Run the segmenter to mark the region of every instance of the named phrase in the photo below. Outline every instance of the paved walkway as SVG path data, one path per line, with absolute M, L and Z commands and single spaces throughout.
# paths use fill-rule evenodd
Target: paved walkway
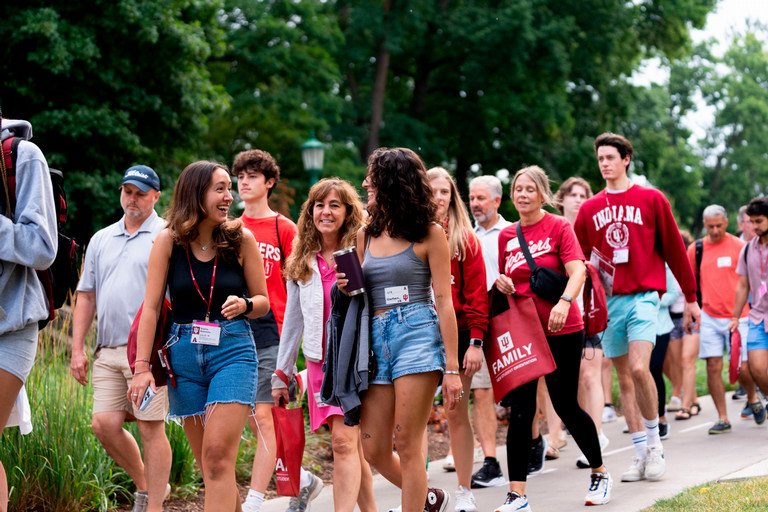
M 604 454 L 604 462 L 614 478 L 612 501 L 598 510 L 628 512 L 644 510 L 659 499 L 672 497 L 687 488 L 711 481 L 738 478 L 746 478 L 768 474 L 768 422 L 760 427 L 751 419 L 743 421 L 739 416 L 746 400 L 732 400 L 729 392 L 727 400 L 729 419 L 734 428 L 730 434 L 708 435 L 707 430 L 716 419 L 715 408 L 709 396 L 700 398 L 702 413 L 686 421 L 676 421 L 670 413 L 671 436 L 664 443 L 667 466 L 666 475 L 658 482 L 645 481 L 628 483 L 618 481 L 622 472 L 630 466 L 633 450 L 630 435 L 622 433 L 623 419 L 604 425 L 604 432 L 611 441 Z M 527 492 L 533 511 L 553 511 L 564 512 L 585 510 L 583 499 L 589 484 L 589 470 L 577 469 L 575 462 L 579 452 L 575 442 L 569 437 L 567 446 L 561 450 L 561 459 L 546 462 L 544 472 L 529 478 Z M 386 512 L 389 508 L 399 504 L 399 490 L 378 474 L 374 478 L 374 488 L 379 512 Z M 479 512 L 491 512 L 504 501 L 507 489 L 506 485 L 495 488 L 474 490 Z M 455 474 L 442 471 L 442 460 L 431 462 L 429 469 L 430 486 L 442 487 L 452 493 L 456 485 Z M 310 507 L 313 512 L 333 512 L 332 488 L 328 485 Z M 287 508 L 288 498 L 278 498 L 265 502 L 262 512 L 282 512 Z M 506 451 L 503 446 L 496 453 L 506 475 Z M 453 512 L 453 499 L 446 512 Z

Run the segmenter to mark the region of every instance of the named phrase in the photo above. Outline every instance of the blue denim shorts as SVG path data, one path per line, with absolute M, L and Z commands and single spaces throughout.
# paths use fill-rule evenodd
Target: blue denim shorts
M 372 347 L 376 366 L 375 375 L 369 384 L 392 384 L 394 379 L 409 374 L 443 371 L 445 367 L 445 351 L 440 331 L 437 314 L 432 303 L 417 303 L 391 309 L 377 316 L 372 319 Z
M 659 294 L 655 290 L 636 294 L 622 295 L 615 295 L 607 298 L 607 303 L 609 322 L 602 339 L 602 343 L 605 356 L 610 358 L 621 356 L 628 353 L 629 341 L 647 341 L 655 345 L 658 315 L 660 302 Z
M 764 322 L 760 322 L 760 324 L 754 324 L 750 319 L 747 324 L 749 325 L 747 343 L 747 351 L 766 349 L 768 349 L 768 333 L 765 332 L 765 327 Z
M 180 418 L 205 414 L 207 406 L 218 403 L 238 403 L 252 406 L 256 398 L 258 367 L 256 348 L 249 324 L 244 320 L 219 321 L 221 332 L 218 346 L 191 344 L 192 324 L 173 324 L 166 345 L 169 361 L 177 383 L 176 387 L 168 386 L 170 411 L 169 418 Z

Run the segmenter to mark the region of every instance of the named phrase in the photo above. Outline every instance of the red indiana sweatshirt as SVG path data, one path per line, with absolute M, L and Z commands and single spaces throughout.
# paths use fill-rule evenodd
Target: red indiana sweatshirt
M 628 249 L 628 261 L 624 263 L 614 263 L 615 269 L 613 294 L 634 294 L 649 291 L 666 292 L 665 260 L 680 285 L 687 302 L 694 302 L 696 298 L 696 281 L 686 254 L 686 250 L 668 201 L 660 191 L 633 184 L 626 192 L 608 193 L 603 190 L 585 202 L 581 207 L 573 228 L 588 261 L 594 247 L 610 261 L 614 261 L 614 251 Z
M 458 331 L 469 330 L 471 338 L 483 339 L 488 325 L 489 305 L 486 284 L 485 265 L 480 243 L 472 232 L 468 237 L 465 259 L 460 262 L 457 255 L 451 259 L 451 285 L 453 306 L 456 314 Z

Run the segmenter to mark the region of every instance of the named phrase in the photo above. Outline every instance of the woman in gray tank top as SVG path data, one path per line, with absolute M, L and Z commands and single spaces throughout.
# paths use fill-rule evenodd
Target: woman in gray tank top
M 368 173 L 362 186 L 368 190 L 369 224 L 358 232 L 357 247 L 372 305 L 372 347 L 376 368 L 367 393 L 363 398 L 361 416 L 362 440 L 365 457 L 384 477 L 402 489 L 402 510 L 438 512 L 446 509 L 450 495 L 442 489 L 428 489 L 424 455 L 421 450 L 421 442 L 438 384 L 445 372 L 442 389 L 446 408 L 455 409 L 463 394 L 459 373 L 456 320 L 451 299 L 449 249 L 442 227 L 436 224 L 436 211 L 425 167 L 418 155 L 408 148 L 377 149 L 368 160 Z M 337 274 L 339 288 L 345 291 L 347 282 L 343 274 Z M 425 292 L 431 279 L 436 303 Z M 397 453 L 392 452 L 393 431 Z

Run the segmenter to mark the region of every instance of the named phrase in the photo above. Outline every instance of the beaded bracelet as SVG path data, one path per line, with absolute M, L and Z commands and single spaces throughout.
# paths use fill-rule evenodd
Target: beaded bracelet
M 145 362 L 149 363 L 150 361 L 147 359 L 137 359 L 136 358 L 135 363 L 141 362 Z

